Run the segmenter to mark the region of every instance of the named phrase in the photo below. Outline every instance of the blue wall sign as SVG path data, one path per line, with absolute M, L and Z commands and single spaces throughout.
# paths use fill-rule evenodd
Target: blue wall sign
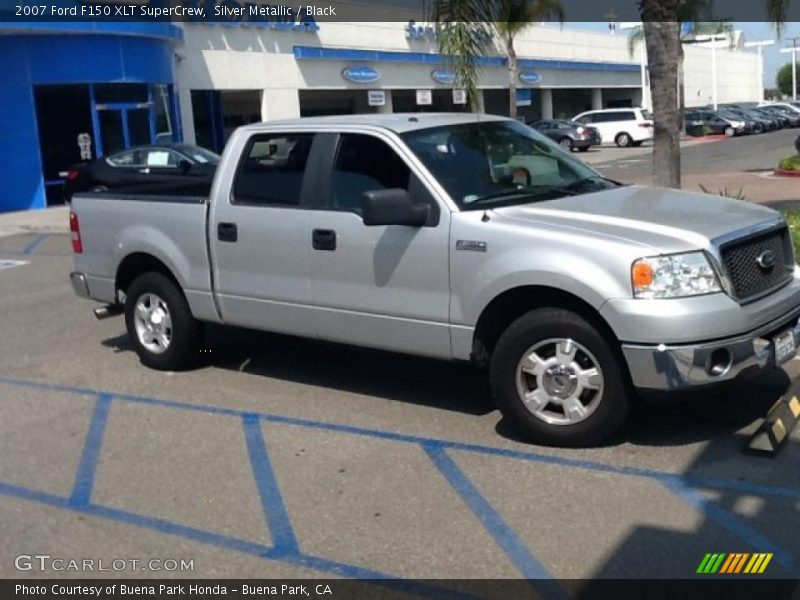
M 519 107 L 532 105 L 533 90 L 529 89 L 516 89 L 516 102 Z
M 452 85 L 455 81 L 455 74 L 453 71 L 441 69 L 438 69 L 431 72 L 431 76 L 433 80 L 439 83 L 446 85 Z
M 367 66 L 353 66 L 343 69 L 341 73 L 342 77 L 349 81 L 361 84 L 371 83 L 380 79 L 380 72 L 375 68 Z
M 540 74 L 534 71 L 524 71 L 520 72 L 518 77 L 520 82 L 528 85 L 532 85 L 540 82 L 542 78 Z

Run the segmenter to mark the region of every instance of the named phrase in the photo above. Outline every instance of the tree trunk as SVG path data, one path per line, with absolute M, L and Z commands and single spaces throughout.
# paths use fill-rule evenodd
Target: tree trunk
M 679 188 L 681 184 L 680 151 L 679 140 L 681 119 L 677 95 L 679 54 L 680 50 L 679 29 L 677 18 L 677 0 L 642 0 L 641 7 L 650 72 L 650 85 L 655 131 L 653 157 L 654 185 Z
M 517 58 L 514 46 L 513 38 L 509 37 L 507 41 L 508 66 L 509 72 L 509 114 L 510 118 L 515 119 L 517 118 L 517 99 L 516 95 L 517 85 Z
M 679 38 L 678 47 L 679 51 L 678 70 L 678 104 L 680 112 L 679 116 L 680 122 L 680 129 L 682 132 L 684 125 L 684 121 L 683 117 L 685 110 L 685 84 L 684 77 L 685 73 L 684 69 L 685 61 L 685 55 L 679 32 Z

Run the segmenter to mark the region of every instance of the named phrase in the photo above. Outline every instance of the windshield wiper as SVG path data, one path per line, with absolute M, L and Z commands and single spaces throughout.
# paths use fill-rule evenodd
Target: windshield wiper
M 498 192 L 477 197 L 466 196 L 462 202 L 465 207 L 475 206 L 484 204 L 488 202 L 506 199 L 516 197 L 522 197 L 533 200 L 539 200 L 554 196 L 564 195 L 569 192 L 561 192 L 561 188 L 547 188 L 534 191 L 525 191 L 524 189 L 508 190 Z

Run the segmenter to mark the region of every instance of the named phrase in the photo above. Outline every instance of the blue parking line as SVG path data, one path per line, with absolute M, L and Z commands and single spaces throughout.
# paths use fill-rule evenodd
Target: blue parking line
M 262 422 L 257 415 L 245 414 L 242 418 L 246 443 L 254 478 L 264 513 L 272 538 L 274 550 L 284 555 L 296 555 L 300 553 L 300 547 L 290 521 L 288 511 L 283 500 L 277 480 L 269 458 L 261 427 Z
M 49 237 L 49 234 L 40 234 L 32 241 L 22 250 L 22 254 L 27 255 L 31 255 L 36 249 L 40 245 Z
M 552 578 L 552 576 L 543 564 L 537 560 L 515 532 L 485 498 L 464 473 L 446 453 L 443 447 L 433 444 L 424 444 L 423 449 L 436 467 L 510 559 L 525 579 L 531 580 L 532 587 L 548 598 L 566 598 L 564 591 Z
M 735 491 L 763 496 L 770 496 L 792 500 L 800 500 L 800 489 L 716 478 L 707 476 L 688 474 L 679 475 L 667 471 L 627 466 L 618 466 L 588 460 L 571 458 L 524 450 L 519 450 L 459 442 L 340 424 L 310 420 L 268 413 L 255 412 L 251 413 L 231 408 L 191 404 L 183 402 L 129 394 L 121 394 L 68 385 L 26 380 L 4 376 L 0 376 L 0 384 L 5 384 L 79 395 L 98 395 L 108 393 L 116 400 L 183 410 L 188 410 L 206 414 L 231 416 L 240 418 L 247 414 L 253 414 L 268 422 L 313 429 L 318 429 L 379 439 L 422 445 L 431 444 L 438 445 L 446 449 L 501 457 L 625 476 L 637 477 L 656 480 L 679 478 L 686 486 Z
M 96 471 L 112 398 L 110 394 L 100 394 L 96 400 L 95 407 L 77 471 L 74 486 L 69 499 L 70 505 L 75 507 L 89 504 L 93 488 Z
M 749 525 L 731 512 L 724 509 L 705 497 L 699 492 L 686 486 L 677 476 L 672 478 L 663 478 L 660 482 L 664 487 L 676 496 L 691 505 L 705 516 L 748 544 L 757 552 L 768 552 L 773 553 L 777 562 L 790 574 L 794 576 L 796 567 L 794 557 L 791 552 L 786 551 Z

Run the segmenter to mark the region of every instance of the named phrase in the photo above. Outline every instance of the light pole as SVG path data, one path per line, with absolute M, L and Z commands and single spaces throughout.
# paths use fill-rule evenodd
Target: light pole
M 792 38 L 792 48 L 784 48 L 779 51 L 782 53 L 791 53 L 792 57 L 792 91 L 793 101 L 797 101 L 797 72 L 796 65 L 797 41 L 799 38 Z
M 712 95 L 714 112 L 718 109 L 718 96 L 717 73 L 716 46 L 717 41 L 727 40 L 729 36 L 723 35 L 705 35 L 696 37 L 692 40 L 684 43 L 701 43 L 711 41 L 712 61 Z
M 766 46 L 771 46 L 775 44 L 775 40 L 764 40 L 760 41 L 745 42 L 744 47 L 757 47 L 758 51 L 758 70 L 759 92 L 759 102 L 764 102 L 765 98 L 764 92 L 763 69 L 763 63 L 762 48 Z

